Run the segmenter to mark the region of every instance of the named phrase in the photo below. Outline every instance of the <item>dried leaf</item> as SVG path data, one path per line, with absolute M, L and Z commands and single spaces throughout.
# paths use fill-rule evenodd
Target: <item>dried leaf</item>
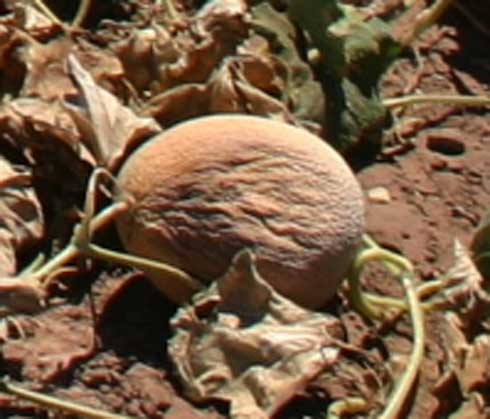
M 15 168 L 6 160 L 0 156 L 0 276 L 7 276 L 15 274 L 17 270 L 16 253 L 38 240 L 42 237 L 44 225 L 41 207 L 31 184 L 31 177 L 29 171 L 19 168 Z
M 217 70 L 206 84 L 186 84 L 168 91 L 154 98 L 143 114 L 154 116 L 164 127 L 195 116 L 216 113 L 247 113 L 267 116 L 271 118 L 300 125 L 300 123 L 288 109 L 285 104 L 252 85 L 246 79 L 242 71 L 241 58 L 232 58 L 224 61 L 221 67 Z M 188 106 L 191 99 L 193 106 Z
M 62 204 L 58 208 L 68 207 L 73 204 L 68 197 L 73 192 L 77 193 L 85 189 L 85 182 L 95 162 L 90 152 L 80 141 L 80 135 L 77 128 L 72 119 L 59 102 L 48 102 L 40 98 L 21 98 L 10 101 L 0 108 L 0 129 L 6 138 L 9 138 L 13 146 L 24 153 L 34 164 L 39 178 L 45 182 L 44 187 L 49 182 L 53 189 L 58 191 L 57 195 L 45 196 L 48 200 L 47 205 L 56 205 L 55 200 Z
M 483 290 L 483 278 L 471 258 L 466 248 L 458 240 L 454 240 L 454 256 L 455 260 L 452 266 L 444 276 L 450 287 L 444 287 L 444 292 L 445 298 L 459 308 L 457 309 L 461 312 L 470 310 L 475 307 L 478 301 L 490 302 L 490 296 Z
M 63 37 L 54 40 L 46 44 L 32 42 L 24 46 L 22 50 L 22 58 L 27 68 L 26 75 L 20 95 L 26 97 L 40 97 L 48 101 L 61 99 L 68 94 L 75 94 L 76 90 L 66 71 L 64 64 L 65 59 L 74 46 L 73 41 Z
M 138 90 L 145 88 L 155 94 L 145 108 L 144 114 L 154 116 L 162 125 L 167 126 L 194 116 L 222 112 L 237 112 L 261 115 L 305 126 L 316 133 L 320 133 L 325 117 L 325 101 L 320 83 L 314 80 L 313 72 L 296 49 L 297 31 L 284 14 L 277 12 L 266 2 L 250 9 L 251 16 L 246 15 L 246 4 L 241 0 L 208 2 L 192 16 L 185 16 L 178 24 L 164 26 L 155 25 L 149 29 L 133 31 L 128 39 L 114 46 L 116 52 L 124 63 L 129 77 Z
M 127 149 L 143 138 L 161 131 L 158 125 L 153 119 L 138 117 L 128 108 L 120 104 L 116 97 L 96 84 L 89 72 L 83 68 L 74 55 L 70 55 L 68 59 L 69 71 L 74 78 L 81 91 L 82 107 L 78 109 L 71 105 L 67 105 L 85 138 L 99 165 L 112 169 L 116 166 L 124 156 Z
M 244 0 L 207 1 L 195 14 L 188 16 L 180 13 L 175 17 L 167 10 L 163 17 L 163 24 L 154 23 L 151 28 L 131 31 L 126 40 L 112 44 L 112 47 L 123 63 L 128 78 L 138 91 L 143 92 L 151 91 L 154 96 L 174 87 L 189 83 L 202 83 L 207 80 L 223 58 L 234 53 L 237 45 L 246 34 L 246 24 L 244 18 L 247 7 Z
M 325 314 L 312 312 L 302 308 L 276 293 L 260 276 L 255 267 L 253 254 L 249 251 L 242 251 L 235 258 L 228 272 L 206 291 L 195 298 L 193 304 L 179 310 L 171 322 L 176 334 L 169 343 L 169 352 L 188 396 L 199 402 L 216 399 L 230 402 L 230 416 L 234 418 L 257 417 L 270 417 L 323 370 L 336 361 L 340 351 L 335 336 L 339 334 L 339 321 Z
M 10 57 L 12 48 L 18 40 L 16 36 L 14 31 L 2 21 L 2 24 L 0 24 L 0 68 L 5 71 L 7 66 L 10 62 Z
M 153 98 L 146 106 L 141 115 L 145 115 L 151 116 L 158 120 L 162 126 L 170 126 L 180 121 L 186 120 L 197 116 L 206 114 L 209 107 L 209 94 L 207 86 L 203 84 L 188 83 L 168 90 L 164 93 Z M 188 105 L 192 102 L 192 106 Z
M 76 362 L 93 354 L 94 346 L 93 325 L 88 307 L 62 306 L 40 314 L 28 338 L 21 340 L 10 340 L 2 348 L 2 356 L 6 361 L 20 366 L 25 378 L 35 381 L 49 381 L 61 374 L 70 370 Z
M 222 66 L 215 74 L 208 83 L 209 101 L 209 111 L 212 113 L 234 112 L 232 113 L 248 113 L 267 116 L 271 118 L 289 122 L 295 121 L 294 117 L 283 102 L 267 94 L 249 83 L 244 76 L 240 59 L 232 59 L 224 61 Z
M 485 334 L 478 335 L 471 344 L 463 333 L 464 325 L 455 313 L 445 313 L 445 321 L 441 323 L 442 337 L 448 360 L 445 364 L 446 370 L 442 381 L 450 381 L 440 384 L 452 387 L 456 386 L 451 381 L 451 377 L 456 379 L 458 387 L 461 391 L 466 401 L 460 407 L 451 417 L 457 418 L 478 417 L 487 417 L 490 411 L 483 401 L 481 390 L 485 388 L 488 382 L 488 373 L 490 366 L 490 337 Z M 447 390 L 442 392 L 447 394 Z
M 20 98 L 11 101 L 2 108 L 0 114 L 0 125 L 4 131 L 9 133 L 16 141 L 17 145 L 40 150 L 48 150 L 52 151 L 53 144 L 47 144 L 51 142 L 55 143 L 54 149 L 61 146 L 60 141 L 83 159 L 89 158 L 84 147 L 80 147 L 80 136 L 75 125 L 67 112 L 56 102 L 50 103 L 38 98 Z
M 481 335 L 476 338 L 467 351 L 465 358 L 460 370 L 457 370 L 457 375 L 463 392 L 467 394 L 474 390 L 477 390 L 488 383 L 488 371 L 490 371 L 490 336 L 486 335 Z
M 441 325 L 443 330 L 444 346 L 448 351 L 449 364 L 459 364 L 469 349 L 469 344 L 463 332 L 463 325 L 458 315 L 452 312 L 448 312 L 444 314 L 444 321 Z
M 59 36 L 45 43 L 38 42 L 33 38 L 22 38 L 24 44 L 20 50 L 21 63 L 27 68 L 20 95 L 28 97 L 40 97 L 47 101 L 60 100 L 66 96 L 77 94 L 77 90 L 68 73 L 65 63 L 68 56 L 73 53 L 83 65 L 90 70 L 93 78 L 99 83 L 112 87 L 123 77 L 123 69 L 120 61 L 109 52 L 101 49 L 88 42 L 81 39 L 76 40 L 65 36 Z
M 10 314 L 27 313 L 31 314 L 40 312 L 45 306 L 46 298 L 46 293 L 32 277 L 21 274 L 17 276 L 0 278 L 0 316 L 5 316 Z

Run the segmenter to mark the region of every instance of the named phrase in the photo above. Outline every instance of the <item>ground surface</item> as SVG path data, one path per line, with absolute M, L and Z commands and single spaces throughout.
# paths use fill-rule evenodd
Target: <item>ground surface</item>
M 166 342 L 170 333 L 168 322 L 175 310 L 140 274 L 119 267 L 103 265 L 64 279 L 69 289 L 56 292 L 68 301 L 34 316 L 18 316 L 4 325 L 4 342 L 1 347 L 1 372 L 40 391 L 108 410 L 138 417 L 200 418 L 222 416 L 225 411 L 223 406 L 208 404 L 197 407 L 184 399 L 166 354 Z M 352 160 L 367 197 L 367 232 L 381 245 L 404 254 L 415 266 L 421 281 L 433 278 L 452 265 L 455 238 L 468 247 L 477 224 L 489 207 L 490 179 L 490 120 L 488 109 L 464 109 L 449 105 L 426 104 L 411 107 L 398 114 L 393 128 L 384 132 L 385 151 L 369 161 L 357 154 Z M 406 408 L 412 418 L 449 417 L 487 417 L 490 413 L 490 365 L 487 320 L 484 311 L 461 317 L 459 323 L 444 312 L 429 315 L 426 322 L 428 336 L 426 355 L 417 388 Z M 415 45 L 419 54 L 401 58 L 383 79 L 382 96 L 387 97 L 418 93 L 490 94 L 490 71 L 489 33 L 478 29 L 458 8 L 452 8 L 440 24 L 430 29 Z M 341 316 L 350 342 L 364 348 L 372 358 L 374 372 L 338 366 L 337 370 L 313 381 L 306 392 L 289 403 L 278 416 L 282 418 L 323 417 L 330 399 L 361 393 L 376 400 L 372 406 L 382 405 L 383 401 L 376 389 L 386 382 L 386 374 L 396 376 L 403 370 L 411 344 L 411 331 L 406 319 L 388 327 L 367 323 L 340 299 L 329 311 Z M 0 417 L 19 416 L 49 417 L 45 410 L 7 395 L 0 395 Z M 399 296 L 400 288 L 382 272 L 370 274 L 367 284 L 371 291 Z M 115 234 L 109 230 L 102 239 L 109 243 L 116 242 Z M 389 374 L 379 366 L 390 359 Z M 355 374 L 362 374 L 362 385 L 355 385 Z M 464 352 L 464 363 L 456 358 Z M 51 417 L 63 417 L 61 413 L 51 413 Z

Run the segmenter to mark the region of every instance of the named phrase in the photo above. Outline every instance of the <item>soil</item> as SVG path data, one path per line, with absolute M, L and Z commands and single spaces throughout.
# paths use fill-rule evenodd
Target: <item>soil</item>
M 196 406 L 184 398 L 166 353 L 166 342 L 170 334 L 168 323 L 177 308 L 167 302 L 141 274 L 126 268 L 99 263 L 93 268 L 63 279 L 68 289 L 55 291 L 63 300 L 37 315 L 14 315 L 3 326 L 4 342 L 1 347 L 1 372 L 39 391 L 107 410 L 136 417 L 197 418 L 226 416 L 226 406 L 212 403 Z M 351 162 L 366 193 L 367 211 L 367 233 L 382 246 L 402 254 L 414 264 L 420 282 L 433 279 L 453 265 L 455 238 L 468 247 L 479 222 L 489 207 L 490 181 L 490 120 L 488 108 L 463 108 L 451 105 L 424 104 L 408 107 L 396 113 L 393 127 L 383 135 L 383 151 L 368 161 L 360 155 L 351 156 Z M 490 95 L 490 49 L 480 47 L 489 43 L 489 35 L 476 27 L 457 8 L 451 8 L 439 24 L 429 29 L 414 45 L 414 50 L 398 60 L 383 79 L 381 95 L 389 97 L 418 93 Z M 465 366 L 447 367 L 453 361 L 445 350 L 447 326 L 451 321 L 444 311 L 426 316 L 426 354 L 419 379 L 404 412 L 412 418 L 461 417 L 488 417 L 490 413 L 490 380 L 487 372 L 490 365 L 486 343 L 487 329 L 481 315 L 468 317 L 473 323 L 464 329 L 467 357 Z M 348 331 L 349 342 L 364 347 L 378 363 L 390 359 L 390 374 L 396 377 L 403 369 L 412 344 L 410 325 L 406 319 L 388 326 L 365 321 L 340 298 L 327 311 L 339 313 Z M 346 389 L 351 383 L 340 374 L 328 382 L 321 376 L 277 414 L 277 418 L 323 417 L 331 399 L 352 394 Z M 0 396 L 0 417 L 70 417 L 5 394 Z M 402 288 L 384 272 L 374 269 L 367 278 L 366 287 L 375 293 L 399 296 Z M 108 243 L 117 241 L 114 231 L 107 231 L 102 240 Z

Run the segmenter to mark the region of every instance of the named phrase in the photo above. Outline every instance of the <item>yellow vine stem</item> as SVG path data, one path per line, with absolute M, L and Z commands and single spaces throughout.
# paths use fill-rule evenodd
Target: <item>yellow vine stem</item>
M 82 250 L 74 243 L 69 243 L 62 251 L 57 254 L 40 268 L 33 273 L 29 274 L 29 278 L 35 281 L 42 282 L 55 271 L 81 254 Z M 92 219 L 90 225 L 90 231 L 94 232 L 99 229 L 113 219 L 116 214 L 127 209 L 126 204 L 122 203 L 115 203 L 103 210 Z
M 70 246 L 74 246 L 78 252 L 84 254 L 84 256 L 92 257 L 111 262 L 132 266 L 142 270 L 149 270 L 160 273 L 163 276 L 172 278 L 187 289 L 196 292 L 202 290 L 203 287 L 201 283 L 180 269 L 171 265 L 161 262 L 138 256 L 111 250 L 91 243 L 91 238 L 95 229 L 99 227 L 98 220 L 99 216 L 94 217 L 95 211 L 95 197 L 97 188 L 101 178 L 106 176 L 117 187 L 117 182 L 114 178 L 111 173 L 104 168 L 96 168 L 93 173 L 89 181 L 86 195 L 83 220 L 75 227 L 73 237 Z M 103 212 L 107 211 L 112 219 L 120 211 L 127 210 L 127 203 L 120 202 L 121 208 L 117 207 L 118 203 L 114 204 Z M 182 303 L 185 301 L 174 301 L 177 303 Z M 167 295 L 172 299 L 171 295 Z
M 366 293 L 362 290 L 361 278 L 362 270 L 367 263 L 372 261 L 379 260 L 386 264 L 391 271 L 395 274 L 399 274 L 402 272 L 413 272 L 413 267 L 410 261 L 401 256 L 380 247 L 376 246 L 361 250 L 355 258 L 349 277 L 349 287 L 348 296 L 355 308 L 368 318 L 381 319 L 385 317 L 386 311 L 378 301 L 388 301 L 385 305 L 390 304 L 397 299 L 389 299 L 385 297 L 371 295 L 368 297 Z
M 369 403 L 365 399 L 357 397 L 349 397 L 344 399 L 338 400 L 330 404 L 327 413 L 327 419 L 339 419 L 343 416 L 347 414 L 353 415 L 354 414 L 367 412 L 369 408 Z
M 40 267 L 38 262 L 36 269 L 30 268 L 20 275 L 36 287 L 41 285 L 46 289 L 55 278 L 58 271 L 75 258 L 81 255 L 88 257 L 93 257 L 112 262 L 133 266 L 140 269 L 158 272 L 177 281 L 190 292 L 197 292 L 203 288 L 201 283 L 180 269 L 162 262 L 152 260 L 107 249 L 91 243 L 91 238 L 95 232 L 110 222 L 120 213 L 128 210 L 128 202 L 115 202 L 95 215 L 95 194 L 101 177 L 105 176 L 112 180 L 117 188 L 114 178 L 105 168 L 97 168 L 93 172 L 88 185 L 84 209 L 84 216 L 81 222 L 75 226 L 71 242 L 57 254 Z
M 490 97 L 481 95 L 480 96 L 464 95 L 429 94 L 417 94 L 415 95 L 411 95 L 392 98 L 382 99 L 382 104 L 387 108 L 393 108 L 425 103 L 430 103 L 449 104 L 461 106 L 490 106 Z
M 95 216 L 93 215 L 95 210 L 95 196 L 97 185 L 102 176 L 109 176 L 112 180 L 112 176 L 106 169 L 100 168 L 96 168 L 90 178 L 87 190 L 85 202 L 85 216 L 79 225 L 75 227 L 75 230 L 80 229 L 80 225 L 83 225 L 83 232 L 88 238 L 99 229 L 110 222 L 119 213 L 127 210 L 127 204 L 120 202 L 111 205 L 103 210 Z M 72 240 L 64 249 L 43 265 L 36 269 L 30 269 L 27 275 L 30 281 L 41 283 L 45 281 L 49 283 L 47 279 L 57 270 L 63 267 L 63 266 L 82 253 L 82 249 Z
M 34 3 L 41 12 L 49 19 L 54 23 L 58 25 L 66 32 L 70 32 L 79 29 L 89 13 L 92 2 L 92 0 L 80 0 L 78 9 L 76 14 L 72 21 L 69 25 L 66 24 L 57 17 L 44 2 L 43 0 L 33 0 Z
M 450 5 L 454 0 L 436 0 L 431 7 L 426 9 L 417 16 L 416 20 L 416 24 L 414 29 L 410 37 L 403 42 L 406 46 L 411 44 L 419 35 L 439 20 L 439 19 L 444 12 Z
M 81 0 L 76 14 L 70 25 L 72 31 L 80 28 L 87 16 L 89 12 L 92 2 L 92 0 Z
M 406 311 L 408 307 L 406 300 L 402 298 L 400 298 L 376 295 L 368 292 L 362 291 L 362 296 L 360 298 L 364 299 L 370 307 L 374 305 L 377 306 L 395 309 L 400 311 Z M 419 300 L 427 296 L 438 292 L 445 287 L 447 282 L 443 275 L 443 277 L 429 281 L 423 283 L 416 288 L 416 292 Z M 438 301 L 421 302 L 421 306 L 425 313 L 426 312 L 436 310 L 441 306 Z M 390 272 L 395 276 L 401 274 L 400 268 L 387 260 L 380 259 L 381 261 Z M 379 249 L 383 250 L 372 238 L 367 235 L 363 235 L 363 241 L 366 246 L 372 249 Z M 361 292 L 359 288 L 356 292 Z M 356 285 L 361 286 L 358 282 Z M 396 317 L 396 313 L 392 314 Z
M 414 384 L 423 359 L 425 342 L 424 318 L 424 314 L 412 280 L 412 273 L 402 276 L 401 282 L 405 289 L 413 331 L 413 348 L 405 371 L 396 384 L 394 389 L 389 398 L 388 403 L 385 409 L 379 417 L 379 419 L 394 419 L 398 418 L 403 405 L 409 394 Z
M 33 0 L 34 5 L 47 17 L 53 22 L 63 28 L 65 27 L 65 25 L 45 4 L 42 0 Z
M 195 292 L 201 291 L 203 289 L 203 285 L 186 273 L 177 267 L 150 259 L 112 250 L 90 243 L 89 242 L 82 252 L 85 256 L 94 257 L 109 262 L 131 266 L 137 269 L 143 270 L 158 271 L 161 275 L 177 279 L 183 283 L 187 289 L 193 290 Z M 182 303 L 185 301 L 174 301 L 177 303 Z
M 2 379 L 0 382 L 0 390 L 18 397 L 42 405 L 46 407 L 76 414 L 80 417 L 90 419 L 128 419 L 130 417 L 111 413 L 98 409 L 86 406 L 76 403 L 68 401 L 52 396 L 45 395 L 31 390 L 26 389 L 16 384 L 11 383 L 8 379 Z
M 423 358 L 425 337 L 424 324 L 424 312 L 412 280 L 414 269 L 410 261 L 399 255 L 380 247 L 366 235 L 364 241 L 369 247 L 360 251 L 355 260 L 349 278 L 349 297 L 353 305 L 364 315 L 370 318 L 381 319 L 385 318 L 385 309 L 377 304 L 377 300 L 382 301 L 385 297 L 367 298 L 361 287 L 361 274 L 366 263 L 376 260 L 383 262 L 393 274 L 400 278 L 406 294 L 406 303 L 412 324 L 413 332 L 413 347 L 407 367 L 404 373 L 397 382 L 384 411 L 379 417 L 383 419 L 392 419 L 397 418 L 417 376 Z

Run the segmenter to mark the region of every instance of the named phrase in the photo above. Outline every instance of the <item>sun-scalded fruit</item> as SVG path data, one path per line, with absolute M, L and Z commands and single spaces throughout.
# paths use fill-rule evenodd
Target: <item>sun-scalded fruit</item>
M 321 139 L 302 129 L 264 118 L 241 115 L 219 115 L 194 119 L 171 128 L 136 150 L 123 166 L 118 177 L 120 189 L 125 192 L 120 199 L 128 199 L 129 209 L 117 218 L 117 227 L 124 245 L 131 253 L 172 264 L 205 283 L 223 275 L 234 255 L 245 247 L 255 251 L 258 271 L 279 292 L 305 307 L 319 307 L 335 294 L 350 265 L 361 239 L 364 226 L 364 204 L 362 191 L 355 177 L 341 156 Z M 149 276 L 159 288 L 166 289 L 172 286 L 148 271 Z

